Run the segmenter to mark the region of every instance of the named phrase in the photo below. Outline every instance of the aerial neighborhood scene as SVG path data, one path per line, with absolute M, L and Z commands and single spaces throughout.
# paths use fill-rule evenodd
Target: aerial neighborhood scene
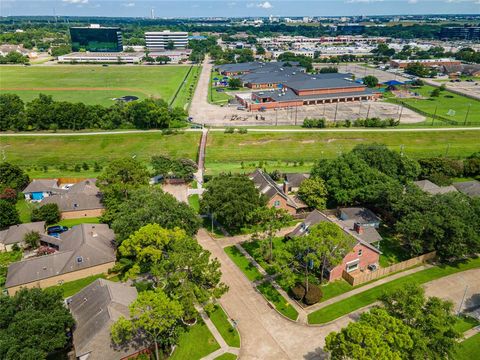
M 11 360 L 444 360 L 480 360 L 480 3 L 476 0 L 328 0 L 322 1 L 264 0 L 1 0 L 0 5 L 0 359 Z

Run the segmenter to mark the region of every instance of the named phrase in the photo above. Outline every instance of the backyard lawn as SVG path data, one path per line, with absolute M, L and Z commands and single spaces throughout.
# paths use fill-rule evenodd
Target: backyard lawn
M 29 173 L 31 177 L 53 178 L 58 177 L 94 177 L 98 175 L 93 169 L 94 162 L 98 162 L 101 166 L 105 166 L 113 159 L 135 156 L 138 160 L 149 161 L 151 156 L 163 154 L 173 157 L 183 157 L 196 160 L 200 133 L 192 132 L 168 135 L 164 135 L 160 132 L 146 133 L 122 134 L 115 134 L 100 136 L 44 136 L 0 137 L 0 141 L 7 161 L 20 166 Z M 74 166 L 85 162 L 89 165 L 89 170 L 74 171 Z M 62 165 L 67 166 L 67 170 L 62 169 Z
M 63 298 L 67 298 L 75 294 L 96 280 L 100 278 L 105 278 L 105 274 L 101 274 L 97 275 L 91 276 L 85 278 L 79 279 L 74 281 L 66 282 L 60 285 L 54 286 L 55 287 L 59 287 L 63 292 Z
M 100 219 L 97 217 L 91 217 L 89 218 L 67 219 L 62 220 L 56 224 L 54 225 L 59 225 L 66 226 L 70 228 L 76 225 L 87 223 L 94 224 L 100 223 Z
M 427 98 L 428 99 L 398 99 L 412 106 L 433 116 L 436 109 L 436 114 L 451 120 L 457 121 L 459 124 L 463 124 L 469 108 L 470 107 L 468 114 L 468 122 L 480 123 L 480 101 L 469 98 L 447 91 L 442 91 L 439 97 L 430 97 L 430 93 L 436 88 L 426 85 L 420 88 L 412 90 Z M 456 113 L 452 114 L 452 109 Z
M 381 295 L 386 291 L 393 289 L 408 283 L 413 283 L 422 284 L 446 276 L 459 272 L 480 267 L 480 258 L 476 258 L 460 264 L 453 266 L 448 265 L 435 267 L 420 271 L 411 275 L 397 279 L 370 289 L 325 307 L 308 315 L 308 320 L 310 324 L 321 324 L 326 323 L 370 304 L 378 300 Z
M 19 214 L 21 223 L 26 223 L 31 222 L 31 215 L 32 209 L 36 206 L 32 203 L 27 201 L 23 198 L 23 199 L 17 201 L 16 206 L 16 208 Z
M 473 360 L 479 358 L 480 348 L 480 333 L 477 334 L 465 340 L 459 344 L 456 352 L 453 357 L 454 360 Z
M 215 351 L 221 347 L 218 344 L 203 321 L 199 318 L 195 325 L 186 328 L 185 332 L 181 334 L 176 348 L 169 360 L 183 360 L 185 359 L 198 360 Z
M 238 332 L 232 325 L 228 319 L 228 317 L 220 305 L 216 305 L 214 311 L 208 314 L 211 320 L 214 324 L 227 344 L 232 347 L 240 348 L 240 338 Z
M 54 66 L 33 66 L 29 67 L 17 66 L 6 67 L 2 68 L 2 80 L 0 89 L 2 93 L 16 93 L 27 102 L 42 93 L 53 96 L 55 100 L 63 101 L 82 102 L 89 104 L 97 104 L 108 106 L 113 104 L 112 98 L 127 95 L 134 95 L 141 98 L 156 97 L 162 98 L 169 102 L 187 74 L 189 66 L 117 66 L 113 65 L 106 67 L 99 65 L 58 65 Z M 179 99 L 178 105 L 183 106 L 181 102 L 182 95 Z
M 366 143 L 383 143 L 393 150 L 399 151 L 403 148 L 405 154 L 414 158 L 420 158 L 432 156 L 443 156 L 466 157 L 478 150 L 479 131 L 443 131 L 421 132 L 417 131 L 399 132 L 346 132 L 341 130 L 333 132 L 310 133 L 306 132 L 298 133 L 268 133 L 226 134 L 219 132 L 211 132 L 208 137 L 207 144 L 206 169 L 209 174 L 216 174 L 223 171 L 242 172 L 246 173 L 257 167 L 264 167 L 269 171 L 277 169 L 288 172 L 300 172 L 309 171 L 315 162 L 322 159 L 334 158 L 341 154 L 349 151 L 356 145 Z
M 246 276 L 250 281 L 255 281 L 263 279 L 262 274 L 258 271 L 256 267 L 252 265 L 248 259 L 234 246 L 230 246 L 225 248 L 224 250 L 230 258 L 239 268 Z

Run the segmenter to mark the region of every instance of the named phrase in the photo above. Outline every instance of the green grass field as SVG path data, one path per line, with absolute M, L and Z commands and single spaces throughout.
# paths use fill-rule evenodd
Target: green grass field
M 348 132 L 304 133 L 266 133 L 226 134 L 219 132 L 211 132 L 208 137 L 206 157 L 206 166 L 208 174 L 215 174 L 223 171 L 242 172 L 248 172 L 259 166 L 265 167 L 269 170 L 278 169 L 282 171 L 295 172 L 309 171 L 313 163 L 321 159 L 332 158 L 349 151 L 358 144 L 367 143 L 383 143 L 393 150 L 401 151 L 402 146 L 405 154 L 414 158 L 448 155 L 458 157 L 465 157 L 480 149 L 479 139 L 480 131 L 471 130 L 469 131 L 396 132 L 360 132 L 356 133 Z
M 479 333 L 464 341 L 459 344 L 455 353 L 452 358 L 455 360 L 469 360 L 478 359 L 480 355 L 480 333 Z
M 260 280 L 264 277 L 262 275 L 250 262 L 235 246 L 231 246 L 224 249 L 224 250 L 230 258 L 239 268 L 245 275 L 250 281 L 255 281 Z
M 97 162 L 104 166 L 110 161 L 117 158 L 136 156 L 140 161 L 149 161 L 152 155 L 162 154 L 174 157 L 183 157 L 196 160 L 198 144 L 200 137 L 200 133 L 191 133 L 175 134 L 177 135 L 163 135 L 159 133 L 146 133 L 93 136 L 65 136 L 25 137 L 0 137 L 0 141 L 7 161 L 11 162 L 24 168 L 33 177 L 87 177 L 99 175 L 92 170 L 93 163 Z M 74 172 L 73 167 L 77 164 L 82 164 L 84 161 L 90 165 L 90 170 L 86 171 Z M 58 168 L 62 164 L 66 164 L 69 170 L 65 171 Z M 44 165 L 49 167 L 47 173 L 42 169 Z
M 215 358 L 215 360 L 233 360 L 237 359 L 237 356 L 231 353 L 225 353 L 221 355 L 220 356 Z
M 438 266 L 417 272 L 409 276 L 403 277 L 365 291 L 361 293 L 357 294 L 316 311 L 308 315 L 308 322 L 311 324 L 321 324 L 329 322 L 377 301 L 384 292 L 394 289 L 409 283 L 413 283 L 422 284 L 446 276 L 459 272 L 480 267 L 480 257 L 455 266 Z
M 480 123 L 480 101 L 462 96 L 446 91 L 441 92 L 440 97 L 430 97 L 430 94 L 434 88 L 433 86 L 426 85 L 414 90 L 427 99 L 399 99 L 410 105 L 431 115 L 435 115 L 435 109 L 437 108 L 436 114 L 463 124 L 467 115 L 467 111 L 470 106 L 470 109 L 467 120 L 469 122 Z M 449 110 L 454 110 L 456 115 L 448 115 Z
M 205 324 L 200 318 L 198 321 L 195 325 L 186 328 L 185 332 L 180 335 L 177 347 L 169 359 L 172 360 L 183 360 L 185 359 L 198 360 L 215 351 L 221 347 L 216 341 Z
M 229 321 L 227 316 L 223 309 L 217 304 L 214 311 L 208 314 L 210 318 L 216 327 L 227 344 L 232 347 L 240 348 L 240 338 L 238 332 L 232 325 Z
M 98 104 L 107 106 L 113 104 L 112 98 L 125 95 L 134 95 L 144 99 L 151 96 L 162 98 L 169 102 L 187 74 L 189 66 L 113 66 L 104 67 L 100 65 L 60 65 L 56 66 L 38 66 L 22 67 L 18 66 L 2 67 L 0 92 L 18 93 L 26 101 L 30 100 L 35 97 L 41 92 L 53 96 L 55 100 L 78 102 L 83 102 L 89 104 Z M 183 106 L 182 100 L 183 96 L 178 99 L 178 106 Z
M 298 313 L 295 308 L 291 306 L 289 302 L 275 289 L 271 283 L 267 281 L 257 286 L 257 288 L 265 297 L 268 300 L 273 304 L 278 312 L 287 317 L 295 321 L 298 317 Z
M 187 78 L 182 85 L 172 105 L 174 107 L 184 107 L 188 108 L 191 102 L 198 80 L 199 76 L 201 72 L 201 66 L 193 66 Z

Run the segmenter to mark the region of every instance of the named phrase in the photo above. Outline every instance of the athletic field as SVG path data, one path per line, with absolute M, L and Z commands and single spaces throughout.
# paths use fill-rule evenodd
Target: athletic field
M 99 65 L 46 65 L 44 66 L 1 66 L 0 71 L 0 93 L 16 93 L 25 101 L 30 101 L 41 93 L 53 96 L 55 100 L 61 101 L 82 102 L 88 104 L 97 104 L 108 106 L 114 103 L 113 98 L 129 95 L 134 95 L 141 99 L 153 96 L 170 102 L 177 90 L 182 84 L 190 66 L 142 66 L 110 65 L 106 67 Z M 175 101 L 176 105 L 183 106 L 180 102 Z

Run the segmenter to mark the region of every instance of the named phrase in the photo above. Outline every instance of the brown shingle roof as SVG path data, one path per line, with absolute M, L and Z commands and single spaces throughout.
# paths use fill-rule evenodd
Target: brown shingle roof
M 25 193 L 44 192 L 63 192 L 63 189 L 58 188 L 58 180 L 56 179 L 36 179 L 29 183 L 29 185 L 21 192 Z
M 98 209 L 104 208 L 101 202 L 101 195 L 99 189 L 95 184 L 96 180 L 94 179 L 88 179 L 75 184 L 64 193 L 50 196 L 43 199 L 40 204 L 42 205 L 52 203 L 57 204 L 61 212 L 72 211 L 78 211 Z
M 36 222 L 20 224 L 10 226 L 9 228 L 5 230 L 0 232 L 0 242 L 6 245 L 18 243 L 22 243 L 26 234 L 30 232 L 37 232 L 41 234 L 45 232 L 45 221 L 39 221 L 41 222 Z

